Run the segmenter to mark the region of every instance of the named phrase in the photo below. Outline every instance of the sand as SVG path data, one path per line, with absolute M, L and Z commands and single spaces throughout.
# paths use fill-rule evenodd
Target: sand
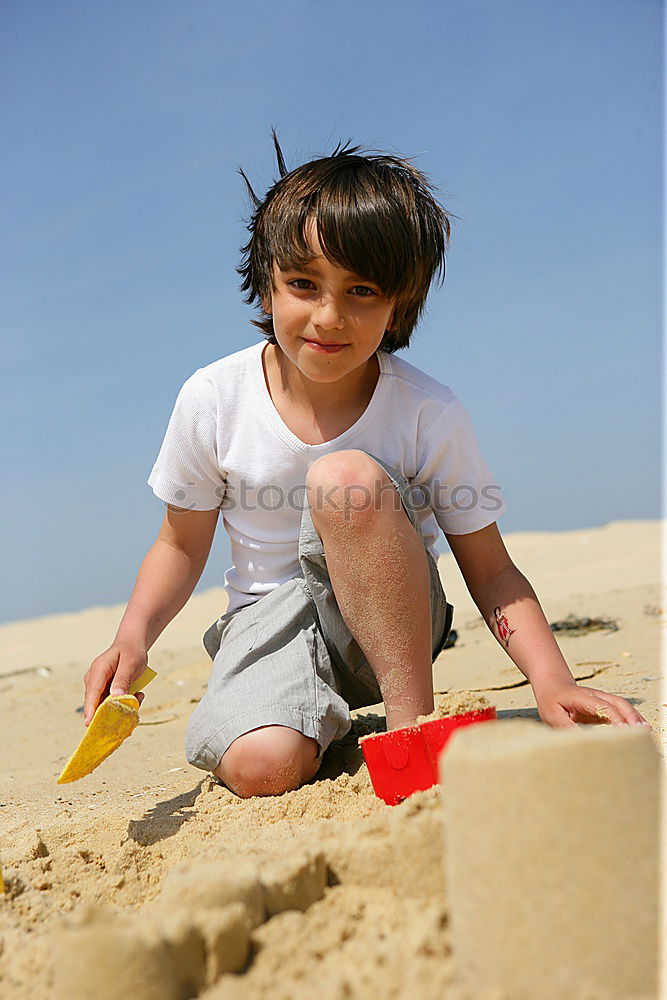
M 320 772 L 310 784 L 283 796 L 243 800 L 186 762 L 182 749 L 188 717 L 205 689 L 211 664 L 200 638 L 226 606 L 222 587 L 195 596 L 149 652 L 149 664 L 159 672 L 146 694 L 139 726 L 122 747 L 88 778 L 64 787 L 55 780 L 82 735 L 83 672 L 112 639 L 125 605 L 0 625 L 0 692 L 3 708 L 0 816 L 0 852 L 6 891 L 0 898 L 0 998 L 35 1000 L 74 990 L 67 955 L 96 955 L 101 932 L 120 944 L 133 934 L 144 951 L 127 960 L 155 969 L 153 987 L 177 954 L 202 998 L 276 999 L 317 995 L 323 1000 L 374 996 L 464 1000 L 453 974 L 441 836 L 443 789 L 438 786 L 391 808 L 375 798 L 358 744 L 358 737 L 384 728 L 382 705 L 355 711 L 353 731 L 327 752 Z M 615 619 L 619 629 L 557 638 L 569 665 L 582 683 L 627 697 L 653 725 L 653 736 L 662 756 L 665 732 L 660 660 L 667 609 L 659 568 L 661 522 L 617 522 L 584 531 L 506 534 L 505 541 L 511 556 L 533 585 L 551 622 L 571 615 Z M 434 666 L 434 690 L 440 694 L 479 693 L 496 706 L 499 720 L 537 717 L 531 688 L 488 632 L 466 590 L 453 557 L 441 557 L 439 567 L 449 602 L 455 605 L 456 646 L 441 653 Z M 254 864 L 267 909 L 248 930 L 247 950 L 240 971 L 225 971 L 225 956 L 243 955 L 241 903 L 231 898 L 214 910 L 197 898 L 180 908 L 169 895 L 177 878 L 196 886 L 195 869 L 188 881 L 188 865 L 237 868 Z M 132 994 L 140 1000 L 153 990 L 150 980 Z M 516 941 L 515 962 L 522 963 L 521 940 Z
M 492 703 L 482 694 L 467 690 L 462 692 L 455 692 L 435 696 L 435 706 L 434 711 L 426 715 L 416 717 L 417 724 L 435 720 L 478 711 L 482 711 L 491 707 Z

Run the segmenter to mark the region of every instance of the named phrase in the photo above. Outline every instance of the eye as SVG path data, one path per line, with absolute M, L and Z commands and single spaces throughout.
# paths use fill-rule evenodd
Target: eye
M 362 285 L 354 286 L 353 291 L 361 291 L 361 294 L 358 296 L 365 298 L 375 296 L 378 294 L 376 291 L 368 286 Z

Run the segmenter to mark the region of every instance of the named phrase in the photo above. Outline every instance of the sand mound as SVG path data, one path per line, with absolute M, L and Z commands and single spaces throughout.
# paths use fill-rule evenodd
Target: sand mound
M 457 691 L 450 694 L 435 696 L 435 707 L 432 713 L 417 718 L 417 724 L 442 718 L 447 718 L 489 708 L 492 704 L 484 695 L 468 691 Z

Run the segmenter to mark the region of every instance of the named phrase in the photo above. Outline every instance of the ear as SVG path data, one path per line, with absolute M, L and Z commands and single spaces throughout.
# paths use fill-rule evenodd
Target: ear
M 272 315 L 272 305 L 271 298 L 262 296 L 261 300 L 262 308 L 265 314 Z
M 391 332 L 394 324 L 395 318 L 396 308 L 394 307 L 387 322 L 385 329 L 389 332 Z

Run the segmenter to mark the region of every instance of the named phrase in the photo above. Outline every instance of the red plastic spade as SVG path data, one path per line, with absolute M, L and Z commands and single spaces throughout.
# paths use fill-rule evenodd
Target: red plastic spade
M 428 721 L 421 724 L 363 737 L 360 742 L 375 793 L 389 805 L 396 805 L 415 792 L 429 788 L 438 782 L 438 757 L 455 729 L 496 718 L 496 709 L 492 706 L 462 714 Z

